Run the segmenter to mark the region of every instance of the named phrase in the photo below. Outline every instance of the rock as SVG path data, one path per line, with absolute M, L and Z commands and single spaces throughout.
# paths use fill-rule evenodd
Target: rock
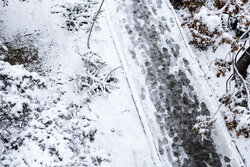
M 230 162 L 231 161 L 230 158 L 229 158 L 226 156 L 224 156 L 224 161 L 226 162 Z

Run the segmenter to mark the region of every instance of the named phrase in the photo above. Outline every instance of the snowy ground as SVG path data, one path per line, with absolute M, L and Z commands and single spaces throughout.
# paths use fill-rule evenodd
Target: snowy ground
M 62 11 L 67 13 L 61 5 L 68 6 L 86 2 L 83 0 L 74 0 L 69 3 L 65 0 L 50 0 L 23 2 L 12 0 L 7 7 L 1 7 L 0 26 L 0 42 L 13 41 L 17 38 L 26 41 L 31 38 L 32 44 L 38 51 L 42 66 L 39 66 L 45 74 L 39 71 L 31 74 L 42 79 L 47 89 L 36 88 L 27 93 L 35 100 L 31 101 L 34 106 L 39 102 L 42 111 L 34 110 L 32 120 L 24 129 L 16 130 L 11 136 L 12 140 L 5 143 L 0 142 L 5 148 L 1 156 L 1 165 L 6 166 L 98 166 L 131 167 L 192 166 L 245 166 L 241 158 L 229 134 L 223 125 L 223 119 L 219 116 L 212 133 L 203 140 L 191 131 L 196 118 L 200 113 L 207 114 L 213 114 L 218 106 L 216 97 L 221 94 L 213 96 L 214 92 L 220 92 L 215 80 L 210 81 L 205 78 L 213 75 L 213 71 L 207 67 L 208 62 L 213 61 L 208 57 L 199 59 L 199 64 L 191 50 L 187 45 L 186 38 L 180 29 L 172 8 L 167 1 L 158 0 L 154 1 L 126 1 L 106 0 L 103 8 L 104 10 L 96 25 L 99 29 L 95 28 L 90 43 L 91 50 L 87 48 L 87 37 L 86 30 L 90 25 L 83 26 L 73 31 L 67 31 Z M 111 75 L 118 79 L 110 93 L 105 92 L 90 98 L 84 91 L 79 90 L 80 77 L 86 75 L 85 66 L 80 56 L 90 51 L 98 53 L 107 65 L 100 73 L 105 76 L 114 69 L 120 67 Z M 5 67 L 6 71 L 0 69 L 1 75 L 10 70 L 14 71 L 10 75 L 32 75 L 19 66 L 1 63 L 1 68 Z M 249 155 L 246 149 L 249 142 L 237 138 L 237 145 L 246 160 Z M 99 5 L 94 3 L 89 12 L 93 16 Z M 245 167 L 250 165 L 247 160 Z M 10 95 L 9 100 L 15 96 Z M 3 90 L 0 95 L 5 95 Z
M 86 46 L 87 35 L 84 30 L 76 32 L 68 32 L 60 26 L 63 25 L 64 19 L 60 14 L 52 14 L 51 11 L 57 11 L 60 5 L 67 5 L 66 1 L 35 1 L 22 3 L 18 1 L 11 1 L 7 7 L 1 9 L 1 18 L 3 21 L 1 34 L 4 35 L 3 39 L 11 41 L 16 34 L 20 34 L 21 38 L 27 34 L 31 34 L 35 39 L 34 41 L 38 49 L 39 55 L 42 59 L 43 68 L 49 69 L 45 77 L 49 90 L 43 90 L 45 94 L 40 94 L 38 98 L 46 103 L 52 103 L 52 99 L 57 99 L 56 104 L 47 105 L 48 109 L 39 114 L 38 119 L 33 121 L 24 129 L 14 137 L 25 138 L 23 144 L 19 146 L 17 150 L 5 150 L 1 156 L 3 166 L 95 166 L 122 166 L 126 167 L 135 166 L 156 166 L 152 149 L 152 145 L 145 132 L 145 128 L 137 111 L 137 107 L 135 103 L 123 67 L 116 70 L 114 74 L 119 81 L 111 94 L 93 97 L 88 105 L 84 102 L 84 94 L 77 93 L 75 83 L 72 79 L 78 74 L 84 73 L 83 66 L 79 53 L 85 53 L 89 51 Z M 98 53 L 107 64 L 106 73 L 108 73 L 121 65 L 106 19 L 102 16 L 97 25 L 102 25 L 100 31 L 94 31 L 91 43 L 91 51 Z M 79 143 L 81 138 L 75 136 L 97 130 L 95 140 L 84 143 Z M 66 120 L 61 117 L 61 111 L 65 114 L 72 114 L 73 118 Z M 46 122 L 52 121 L 49 127 L 44 129 L 42 124 L 46 119 Z M 68 105 L 75 104 L 80 107 L 73 108 L 69 111 Z M 68 141 L 64 138 L 69 138 L 70 142 L 74 144 L 75 150 L 70 147 Z M 81 161 L 81 156 L 87 156 L 85 160 Z M 72 4 L 83 1 L 71 1 Z M 26 138 L 31 133 L 32 137 Z M 40 147 L 42 142 L 44 148 Z M 40 124 L 41 128 L 36 128 Z M 59 96 L 60 92 L 64 92 Z

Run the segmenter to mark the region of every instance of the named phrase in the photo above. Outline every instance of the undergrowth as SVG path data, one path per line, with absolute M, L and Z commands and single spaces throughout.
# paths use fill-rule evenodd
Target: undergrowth
M 211 0 L 207 1 L 203 0 L 179 0 L 177 1 L 171 1 L 173 5 L 181 15 L 182 25 L 189 33 L 189 44 L 202 51 L 212 48 L 213 53 L 222 45 L 228 45 L 231 47 L 229 55 L 231 55 L 230 60 L 226 59 L 221 59 L 215 58 L 214 62 L 216 69 L 216 78 L 225 77 L 227 73 L 233 73 L 228 79 L 226 85 L 227 92 L 219 99 L 220 105 L 214 116 L 210 117 L 206 116 L 201 116 L 197 118 L 197 123 L 192 129 L 202 136 L 209 131 L 216 120 L 215 116 L 220 110 L 224 117 L 226 126 L 229 131 L 235 131 L 237 136 L 244 136 L 245 138 L 249 138 L 250 127 L 249 90 L 246 85 L 250 81 L 246 81 L 237 70 L 236 67 L 237 60 L 235 57 L 239 52 L 241 50 L 245 51 L 247 46 L 245 46 L 246 42 L 249 38 L 250 16 L 250 4 L 249 0 Z
M 191 37 L 189 43 L 197 48 L 205 51 L 208 47 L 212 47 L 214 52 L 216 51 L 219 46 L 225 44 L 230 44 L 232 52 L 236 51 L 243 46 L 240 40 L 241 35 L 249 29 L 250 25 L 250 4 L 248 0 L 227 0 L 220 1 L 216 0 L 208 1 L 198 0 L 200 1 L 192 0 L 183 0 L 182 3 L 183 4 L 182 9 L 186 11 L 186 13 L 182 15 L 183 22 L 182 26 L 186 26 L 191 33 Z M 246 38 L 247 36 L 242 37 Z
M 98 3 L 97 1 L 93 0 L 83 0 L 82 3 L 68 3 L 64 5 L 59 6 L 55 6 L 52 12 L 54 14 L 61 14 L 65 20 L 65 24 L 61 27 L 64 28 L 71 32 L 76 32 L 82 30 L 88 32 L 92 23 L 94 16 L 96 7 Z

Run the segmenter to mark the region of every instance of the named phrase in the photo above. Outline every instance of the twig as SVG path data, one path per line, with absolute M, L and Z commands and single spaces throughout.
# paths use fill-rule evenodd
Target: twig
M 5 138 L 5 136 L 4 138 L 0 132 L 0 137 L 1 137 L 0 141 L 1 139 L 4 143 L 8 143 L 8 139 Z
M 243 45 L 244 46 L 240 48 L 236 54 L 235 59 L 235 64 L 237 62 L 237 58 L 241 50 L 243 50 L 244 47 L 246 43 L 246 40 Z
M 88 36 L 87 45 L 88 49 L 90 49 L 90 45 L 89 42 L 90 44 L 90 39 L 94 25 L 97 19 L 97 17 L 100 12 L 105 0 L 102 0 L 101 4 L 93 20 L 93 23 L 92 23 L 90 31 Z
M 122 66 L 120 66 L 116 68 L 109 72 L 107 76 L 106 76 L 104 81 L 107 81 L 108 78 L 112 73 L 120 68 L 122 68 Z
M 87 102 L 87 106 L 89 111 L 92 112 L 92 110 L 89 105 L 89 102 Z
M 246 90 L 247 96 L 247 108 L 249 111 L 249 105 L 250 107 L 249 101 L 249 97 L 250 97 L 248 89 L 244 79 L 240 73 L 239 72 L 237 68 L 236 67 L 235 63 L 235 59 L 233 59 L 233 67 L 236 75 L 237 74 L 239 76 L 242 81 L 243 84 Z
M 228 56 L 229 55 L 230 55 L 230 60 L 231 58 L 230 52 L 231 54 L 231 49 L 228 53 L 227 55 L 226 53 L 225 60 L 226 60 Z
M 217 110 L 211 118 L 210 120 L 212 120 L 218 112 L 223 103 L 221 103 L 218 108 Z
M 239 41 L 240 40 L 246 35 L 250 32 L 250 28 L 248 28 L 248 30 L 242 35 L 241 36 L 238 40 Z
M 224 6 L 220 9 L 212 13 L 216 15 L 221 15 L 221 14 L 226 8 L 229 4 L 230 0 L 228 0 Z
M 229 91 L 228 86 L 229 88 L 228 84 L 229 86 L 229 82 L 231 82 L 233 75 L 234 77 L 234 72 L 227 80 L 226 83 L 226 91 L 227 93 Z
M 236 149 L 240 156 L 240 159 L 241 157 L 243 164 L 244 162 L 245 167 L 247 167 L 245 161 L 245 160 L 242 155 L 241 152 L 240 152 L 238 147 L 234 139 L 233 138 L 233 137 L 231 133 L 229 133 L 231 137 L 233 140 L 230 141 L 234 142 L 235 146 Z

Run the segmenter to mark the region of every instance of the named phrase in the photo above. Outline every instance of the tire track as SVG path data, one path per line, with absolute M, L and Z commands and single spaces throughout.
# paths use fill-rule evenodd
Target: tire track
M 124 24 L 132 44 L 136 48 L 130 48 L 130 53 L 135 60 L 141 58 L 137 56 L 143 55 L 144 62 L 143 67 L 146 72 L 146 83 L 150 92 L 150 96 L 157 110 L 156 114 L 156 119 L 159 125 L 163 138 L 158 139 L 158 148 L 159 154 L 163 157 L 167 155 L 173 166 L 180 166 L 205 167 L 208 165 L 216 167 L 222 166 L 219 155 L 217 154 L 210 134 L 208 134 L 203 142 L 200 136 L 198 136 L 192 132 L 192 128 L 196 121 L 196 117 L 201 114 L 206 115 L 210 114 L 205 103 L 198 100 L 198 96 L 190 82 L 186 74 L 185 69 L 180 69 L 177 65 L 180 47 L 172 38 L 167 36 L 171 31 L 165 17 L 157 18 L 157 8 L 149 1 L 137 0 L 130 3 L 121 3 L 128 15 L 127 20 L 131 19 L 134 24 Z M 181 60 L 188 67 L 189 62 L 186 60 Z M 172 141 L 167 141 L 170 135 Z M 167 37 L 164 41 L 161 36 Z M 169 149 L 169 145 L 171 145 L 171 149 Z M 132 14 L 132 19 L 130 18 Z
M 157 150 L 151 133 L 150 130 L 142 105 L 138 96 L 136 92 L 137 92 L 132 80 L 131 74 L 130 73 L 129 68 L 126 62 L 123 50 L 120 43 L 114 28 L 111 17 L 108 10 L 108 8 L 104 3 L 105 8 L 107 12 L 105 14 L 107 22 L 108 22 L 109 28 L 111 32 L 114 44 L 116 47 L 120 62 L 121 62 L 122 67 L 126 74 L 126 78 L 132 99 L 135 105 L 138 115 L 139 118 L 144 132 L 147 137 L 147 139 L 152 151 L 151 156 L 152 154 L 152 164 L 156 167 L 160 167 L 161 165 L 161 160 Z

